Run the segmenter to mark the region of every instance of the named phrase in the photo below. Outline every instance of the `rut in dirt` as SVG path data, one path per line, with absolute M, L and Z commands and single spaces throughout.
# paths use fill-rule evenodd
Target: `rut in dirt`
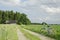
M 17 28 L 17 32 L 18 40 L 27 40 L 27 39 L 21 31 Z

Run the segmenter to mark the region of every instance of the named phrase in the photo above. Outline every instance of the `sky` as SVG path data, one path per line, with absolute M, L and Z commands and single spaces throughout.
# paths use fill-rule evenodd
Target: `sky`
M 27 16 L 31 21 L 31 22 L 36 23 L 46 22 L 50 24 L 60 24 L 60 0 L 0 0 L 0 10 L 12 10 L 17 11 L 23 13 L 25 13 Z

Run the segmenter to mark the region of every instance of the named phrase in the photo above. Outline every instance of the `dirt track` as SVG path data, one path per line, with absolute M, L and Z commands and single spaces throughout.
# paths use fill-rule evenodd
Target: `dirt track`
M 45 36 L 34 32 L 24 29 L 26 31 L 32 34 L 37 36 L 38 37 L 42 40 L 55 40 L 55 39 L 48 37 Z
M 17 27 L 17 30 L 18 40 L 27 40 L 27 39 L 19 29 Z

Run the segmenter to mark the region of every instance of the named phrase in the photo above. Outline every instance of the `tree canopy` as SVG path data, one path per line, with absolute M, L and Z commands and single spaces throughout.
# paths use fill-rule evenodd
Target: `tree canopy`
M 0 24 L 4 24 L 7 20 L 16 20 L 17 22 L 15 23 L 20 24 L 25 24 L 26 25 L 31 23 L 26 14 L 15 11 L 17 12 L 12 11 L 14 10 L 8 11 L 4 11 L 0 10 Z
M 47 25 L 47 23 L 46 22 L 42 22 L 42 25 Z

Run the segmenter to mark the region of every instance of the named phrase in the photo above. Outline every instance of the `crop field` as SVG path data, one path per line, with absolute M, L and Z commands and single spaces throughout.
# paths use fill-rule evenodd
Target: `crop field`
M 22 26 L 23 28 L 36 32 L 50 37 L 55 38 L 57 39 L 55 40 L 60 40 L 60 25 L 50 25 L 51 29 L 51 34 L 48 33 L 47 30 L 43 29 L 48 27 L 45 26 L 45 27 L 42 25 L 28 25 L 26 26 Z
M 14 24 L 14 26 L 10 25 L 10 26 L 7 24 L 0 24 L 0 40 L 18 40 L 17 33 L 16 32 L 16 28 Z

